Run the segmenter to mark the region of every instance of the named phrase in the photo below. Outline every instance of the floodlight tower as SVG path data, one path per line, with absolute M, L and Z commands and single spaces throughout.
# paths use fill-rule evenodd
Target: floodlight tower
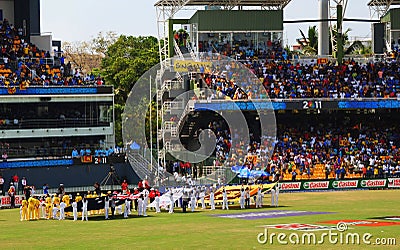
M 330 0 L 329 3 L 330 19 L 332 20 L 336 20 L 336 28 L 335 30 L 334 25 L 331 20 L 330 23 L 330 29 L 332 49 L 332 54 L 337 58 L 337 62 L 341 65 L 343 58 L 344 54 L 343 47 L 343 36 L 342 32 L 343 23 L 343 19 L 347 8 L 348 0 Z M 335 33 L 336 30 L 336 35 Z

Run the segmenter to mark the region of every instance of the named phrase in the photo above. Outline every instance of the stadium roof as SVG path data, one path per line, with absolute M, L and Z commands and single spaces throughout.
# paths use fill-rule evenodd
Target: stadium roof
M 368 6 L 387 6 L 396 5 L 400 5 L 400 0 L 371 0 L 368 4 Z
M 282 9 L 292 0 L 207 0 L 160 0 L 154 4 L 157 6 L 171 6 L 175 5 L 186 6 L 203 6 L 207 5 L 220 6 L 259 6 L 269 8 L 277 8 Z

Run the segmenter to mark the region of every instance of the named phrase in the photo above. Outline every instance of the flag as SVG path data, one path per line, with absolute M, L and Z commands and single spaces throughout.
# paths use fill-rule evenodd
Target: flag
M 82 156 L 81 158 L 81 162 L 84 163 L 92 163 L 92 156 L 90 155 L 86 155 L 88 156 Z

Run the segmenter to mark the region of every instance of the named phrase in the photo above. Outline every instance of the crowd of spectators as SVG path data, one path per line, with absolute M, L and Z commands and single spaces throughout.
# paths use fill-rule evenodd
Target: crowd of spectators
M 234 130 L 231 135 L 226 123 L 221 120 L 215 120 L 209 123 L 208 128 L 213 131 L 216 136 L 216 144 L 214 166 L 245 166 L 251 170 L 264 170 L 270 177 L 279 178 L 290 177 L 294 180 L 299 175 L 312 179 L 322 177 L 314 174 L 319 171 L 315 166 L 323 166 L 324 178 L 330 178 L 343 179 L 355 175 L 366 178 L 400 177 L 400 130 L 391 116 L 372 115 L 360 120 L 341 115 L 338 119 L 328 116 L 321 118 L 315 117 L 302 118 L 294 124 L 287 117 L 278 122 L 278 133 L 276 141 L 272 142 L 256 133 L 256 126 L 250 126 L 250 134 L 249 141 L 244 141 L 241 136 L 245 131 Z M 176 162 L 172 171 L 191 175 L 191 170 L 188 164 Z M 380 126 L 376 127 L 376 120 L 380 120 Z
M 341 65 L 335 65 L 332 61 L 325 64 L 318 64 L 317 60 L 301 61 L 289 59 L 279 40 L 274 42 L 269 41 L 256 47 L 251 40 L 243 39 L 232 43 L 232 48 L 229 42 L 219 42 L 213 38 L 206 41 L 199 42 L 199 51 L 205 53 L 204 58 L 207 54 L 218 53 L 239 60 L 259 79 L 262 84 L 250 82 L 245 72 L 241 71 L 240 67 L 228 64 L 224 67 L 212 66 L 204 80 L 211 78 L 212 81 L 206 83 L 218 93 L 208 98 L 213 99 L 221 99 L 227 97 L 234 99 L 261 99 L 267 97 L 281 99 L 304 98 L 394 98 L 400 96 L 400 62 L 397 55 L 398 48 L 392 51 L 393 56 L 388 56 L 385 60 L 362 63 L 352 59 L 348 59 Z M 240 97 L 233 95 L 239 87 L 247 94 Z M 232 91 L 225 94 L 227 88 Z
M 0 87 L 6 87 L 12 89 L 17 86 L 22 90 L 30 86 L 45 86 L 58 85 L 62 86 L 91 85 L 104 85 L 104 78 L 90 74 L 85 74 L 78 68 L 73 69 L 70 62 L 65 63 L 62 55 L 59 57 L 52 57 L 49 51 L 42 50 L 27 40 L 22 28 L 18 28 L 9 23 L 5 18 L 0 25 Z M 56 58 L 59 63 L 54 63 Z
M 315 166 L 322 164 L 325 168 L 326 177 L 332 175 L 339 179 L 343 179 L 349 174 L 357 173 L 366 178 L 376 178 L 386 176 L 400 176 L 400 131 L 397 126 L 393 125 L 377 128 L 373 121 L 356 124 L 347 124 L 345 120 L 341 125 L 334 126 L 325 124 L 313 124 L 310 120 L 308 124 L 302 123 L 292 126 L 285 124 L 280 124 L 278 137 L 271 155 L 269 153 L 271 149 L 261 137 L 253 140 L 247 145 L 242 142 L 234 146 L 230 158 L 226 158 L 225 166 L 246 166 L 250 169 L 262 169 L 272 176 L 277 174 L 282 178 L 286 175 L 292 175 L 294 169 L 299 174 L 312 178 Z
M 227 41 L 219 41 L 213 38 L 209 38 L 208 40 L 199 41 L 199 52 L 206 53 L 219 53 L 222 55 L 233 58 L 240 61 L 249 60 L 286 60 L 288 57 L 286 52 L 282 46 L 282 41 L 279 39 L 262 41 L 257 44 L 251 39 L 246 39 L 238 38 L 231 42 Z
M 272 99 L 317 98 L 332 98 L 336 99 L 351 98 L 393 98 L 400 97 L 400 61 L 388 61 L 372 62 L 363 64 L 350 60 L 341 65 L 319 65 L 315 63 L 306 64 L 294 63 L 289 61 L 281 62 L 274 62 L 248 61 L 245 65 L 259 78 L 262 85 L 252 81 L 247 78 L 240 75 L 240 71 L 234 68 L 228 67 L 216 69 L 211 73 L 201 74 L 208 87 L 215 90 L 216 93 L 206 98 L 211 99 L 222 99 L 226 98 L 235 99 L 262 99 L 268 96 Z

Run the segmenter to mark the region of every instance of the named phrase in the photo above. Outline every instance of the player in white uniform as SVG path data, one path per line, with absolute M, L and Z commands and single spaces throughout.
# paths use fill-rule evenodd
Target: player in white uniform
M 73 201 L 72 205 L 73 213 L 74 221 L 77 221 L 78 214 L 77 207 L 77 202 L 75 201 Z
M 223 192 L 223 199 L 222 210 L 227 209 L 225 210 L 229 210 L 228 203 L 227 193 L 224 187 Z
M 279 191 L 280 191 L 279 188 L 279 183 L 277 183 L 275 187 L 276 188 L 275 191 L 275 206 L 278 207 L 279 205 L 278 206 Z
M 215 206 L 214 191 L 212 187 L 210 189 L 210 206 L 211 206 L 210 210 L 215 210 Z
M 245 208 L 245 199 L 244 195 L 245 197 L 245 191 L 243 187 L 240 192 L 240 199 L 239 197 L 240 208 L 243 209 Z
M 46 199 L 42 198 L 40 200 L 41 213 L 42 217 L 40 218 L 45 219 L 46 217 L 46 207 L 45 200 Z
M 205 188 L 202 188 L 200 194 L 201 205 L 202 205 L 201 209 L 206 209 L 205 202 Z
M 86 220 L 87 222 L 88 220 L 88 201 L 85 196 L 82 201 L 82 221 Z
M 105 196 L 104 201 L 104 211 L 106 221 L 108 218 L 109 220 L 109 205 L 110 201 L 109 200 L 109 196 L 107 196 L 109 195 Z
M 59 210 L 57 205 L 55 203 L 52 210 L 53 216 L 54 221 L 55 219 L 59 219 L 58 218 L 57 214 Z
M 138 212 L 138 216 L 143 216 L 143 195 L 141 194 L 138 198 L 137 200 L 138 204 L 137 210 Z
M 144 189 L 143 192 L 143 211 L 142 209 L 143 213 L 143 216 L 147 216 L 147 211 L 148 199 L 149 191 L 146 189 Z
M 158 194 L 156 194 L 155 199 L 155 207 L 156 213 L 160 213 L 161 212 L 160 209 L 160 198 Z
M 271 206 L 275 206 L 275 200 L 276 196 L 275 191 L 276 185 L 278 185 L 277 183 L 271 190 Z
M 173 213 L 174 211 L 174 203 L 173 192 L 171 188 L 170 192 L 169 196 L 170 195 L 169 213 Z
M 64 212 L 66 205 L 66 203 L 62 201 L 60 204 L 60 215 L 59 220 L 64 220 L 65 218 L 65 210 Z
M 191 205 L 191 211 L 194 212 L 196 203 L 196 192 L 194 188 L 190 196 L 191 200 L 190 207 Z
M 263 196 L 261 187 L 258 187 L 256 202 L 256 208 L 262 208 L 262 200 Z
M 128 198 L 126 199 L 125 200 L 125 205 L 124 214 L 124 218 L 128 218 L 128 216 L 130 208 L 130 203 Z
M 117 212 L 121 215 L 123 214 L 122 204 L 118 205 L 116 208 Z

